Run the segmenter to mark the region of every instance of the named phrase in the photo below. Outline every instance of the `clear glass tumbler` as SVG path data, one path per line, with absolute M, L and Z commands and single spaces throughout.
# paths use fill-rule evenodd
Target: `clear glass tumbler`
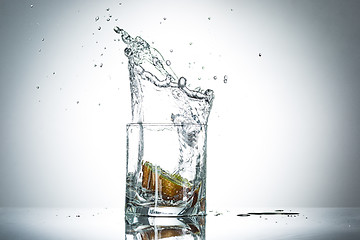
M 126 176 L 126 202 L 125 211 L 126 215 L 157 216 L 183 216 L 206 215 L 206 149 L 207 125 L 201 124 L 156 124 L 132 123 L 127 125 L 127 153 Z

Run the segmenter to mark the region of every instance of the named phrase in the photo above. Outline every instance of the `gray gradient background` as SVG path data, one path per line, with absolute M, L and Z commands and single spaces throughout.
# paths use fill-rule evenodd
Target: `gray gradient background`
M 35 1 L 12 1 L 0 0 L 0 206 L 89 207 L 122 207 L 124 203 L 125 171 L 125 124 L 130 121 L 130 99 L 127 67 L 122 44 L 112 29 L 116 24 L 125 29 L 132 35 L 140 35 L 155 46 L 171 62 L 175 72 L 188 78 L 192 85 L 215 89 L 216 98 L 209 123 L 208 146 L 208 208 L 277 207 L 297 206 L 304 207 L 360 207 L 360 79 L 360 1 L 204 1 Z M 222 83 L 223 75 L 228 75 L 228 84 Z M 96 15 L 101 18 L 95 23 Z

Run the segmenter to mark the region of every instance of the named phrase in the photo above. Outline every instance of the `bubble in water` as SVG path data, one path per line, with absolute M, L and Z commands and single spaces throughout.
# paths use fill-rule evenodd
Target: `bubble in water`
M 224 77 L 224 83 L 227 83 L 228 77 L 226 74 Z
M 99 16 L 95 17 L 95 21 L 96 23 L 99 19 Z
M 170 60 L 167 60 L 166 63 L 167 66 L 170 66 L 171 64 Z

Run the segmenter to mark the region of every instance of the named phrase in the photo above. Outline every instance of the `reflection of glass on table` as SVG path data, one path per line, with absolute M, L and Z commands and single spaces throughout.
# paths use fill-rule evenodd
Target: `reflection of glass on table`
M 176 239 L 183 240 L 188 239 L 201 240 L 205 240 L 205 216 L 181 217 L 182 218 L 166 217 L 149 217 L 141 216 L 143 217 L 126 218 L 125 223 L 126 234 L 125 235 L 126 240 L 146 240 L 171 239 Z

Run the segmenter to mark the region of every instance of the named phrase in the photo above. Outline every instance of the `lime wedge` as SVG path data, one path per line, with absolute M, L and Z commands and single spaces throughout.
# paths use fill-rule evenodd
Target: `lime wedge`
M 182 177 L 178 174 L 170 174 L 162 169 L 158 166 L 154 166 L 149 162 L 144 162 L 142 165 L 142 187 L 148 190 L 155 192 L 156 184 L 159 192 L 160 197 L 166 200 L 175 200 L 175 201 L 183 199 L 184 195 L 190 192 L 191 188 L 191 184 L 187 179 Z

